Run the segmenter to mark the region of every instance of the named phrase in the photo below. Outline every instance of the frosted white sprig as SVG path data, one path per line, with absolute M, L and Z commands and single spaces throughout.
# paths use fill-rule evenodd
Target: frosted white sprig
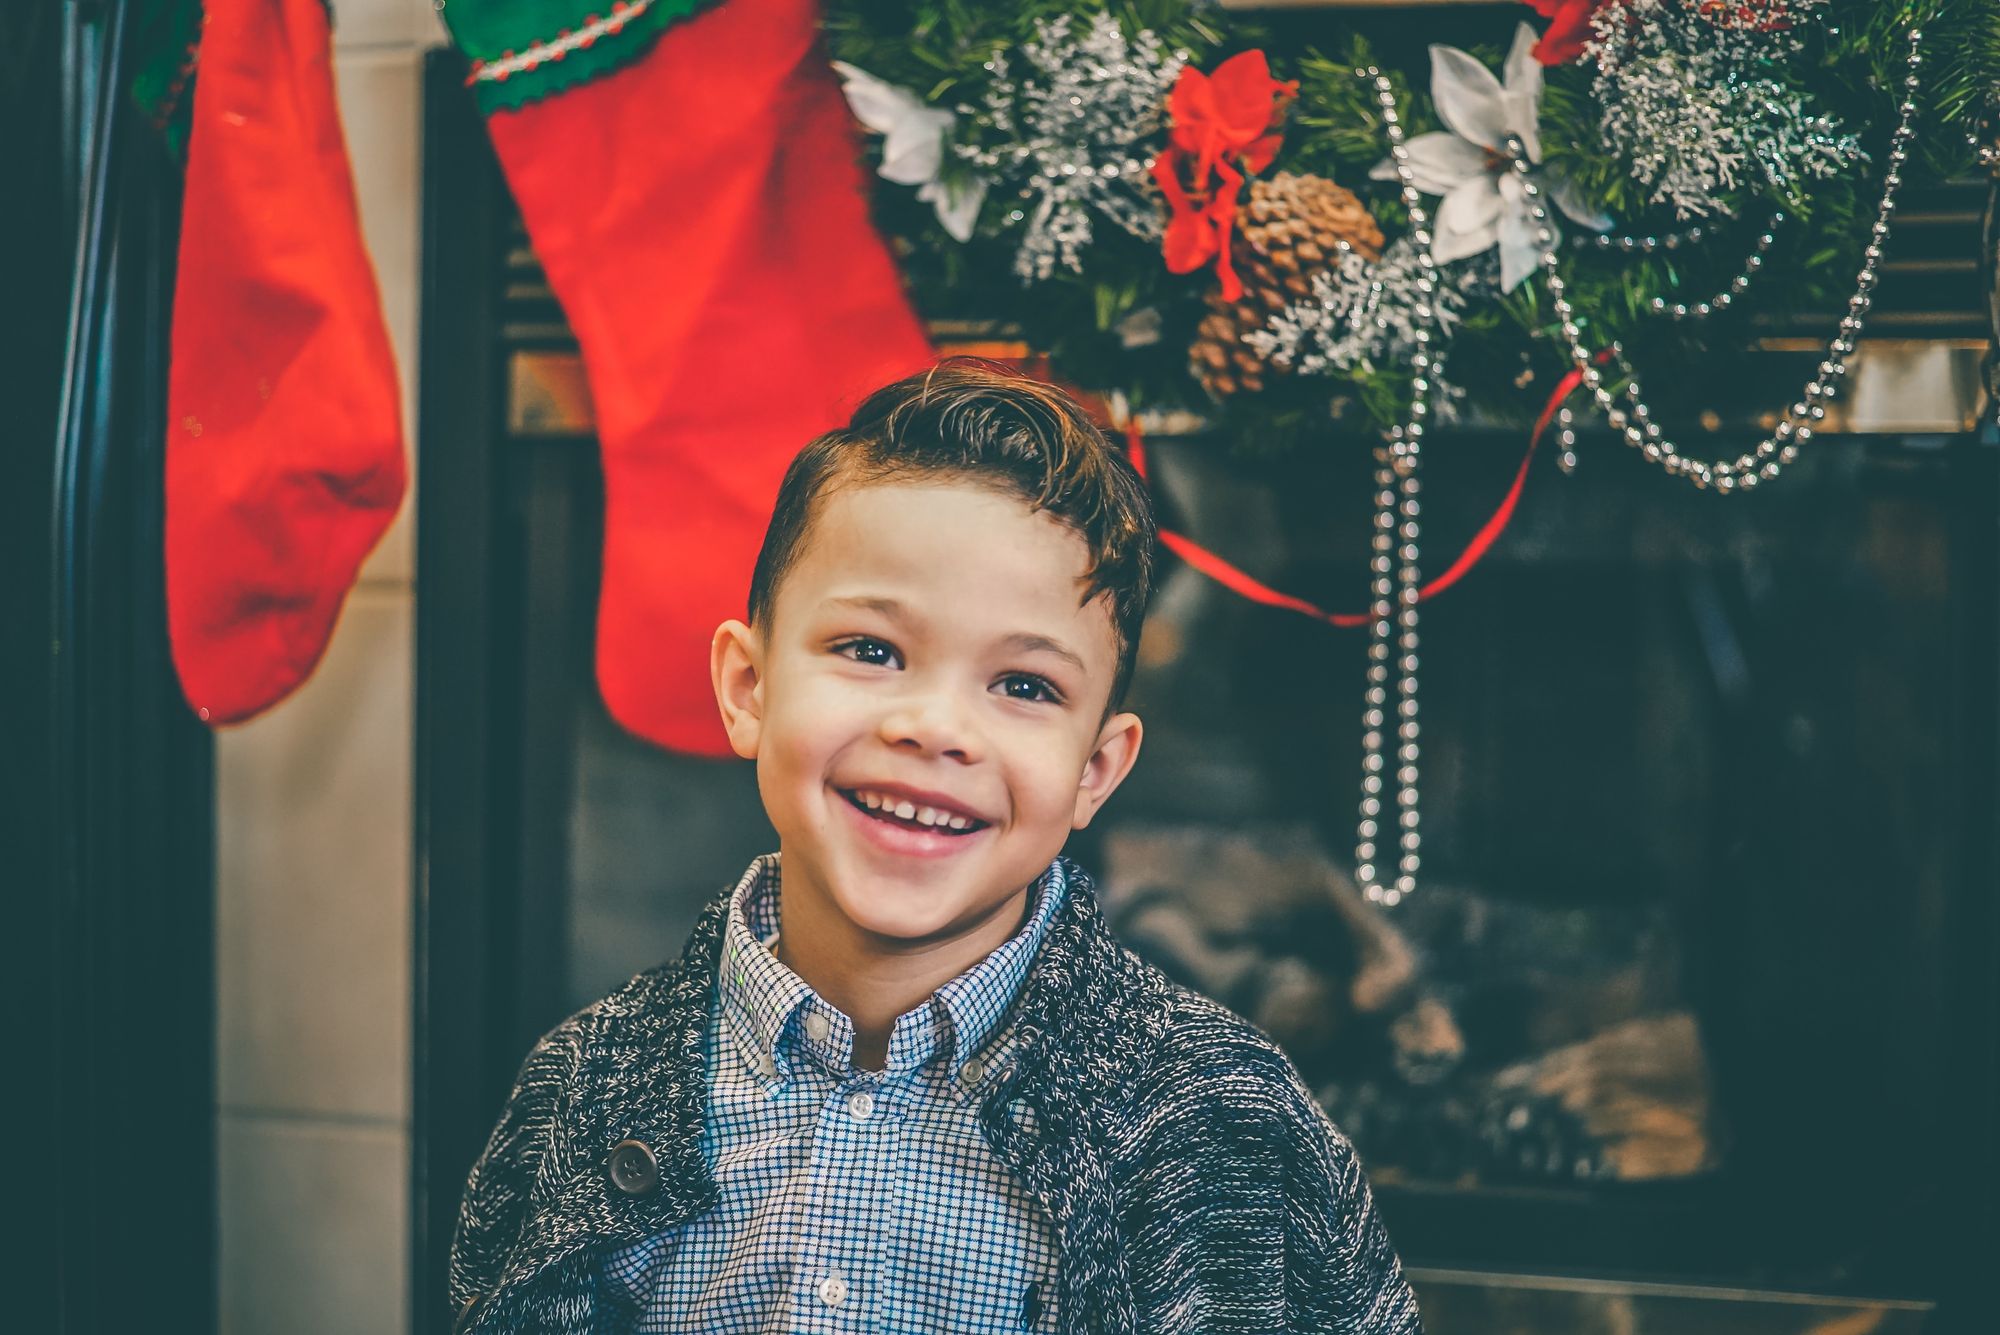
M 1835 119 L 1817 111 L 1774 72 L 1803 48 L 1800 33 L 1816 20 L 1824 0 L 1801 0 L 1793 5 L 1790 25 L 1773 28 L 1712 22 L 1680 0 L 1624 0 L 1596 11 L 1584 58 L 1595 65 L 1592 94 L 1602 110 L 1598 131 L 1605 149 L 1623 158 L 1652 203 L 1672 210 L 1678 218 L 1734 217 L 1745 194 L 1769 193 L 1797 207 L 1808 182 L 1835 176 L 1866 159 L 1855 135 L 1842 133 Z
M 1310 296 L 1275 313 L 1264 326 L 1243 336 L 1243 342 L 1264 359 L 1304 375 L 1367 372 L 1406 362 L 1417 344 L 1419 280 L 1425 276 L 1415 245 L 1406 237 L 1398 239 L 1373 264 L 1354 251 L 1345 251 L 1331 269 L 1314 274 Z M 1440 273 L 1429 296 L 1439 328 L 1447 332 L 1460 320 L 1469 301 L 1477 295 L 1490 295 L 1497 289 L 1497 267 L 1490 255 L 1481 255 Z
M 1100 11 L 1075 35 L 1070 15 L 1035 22 L 1036 36 L 1011 53 L 999 52 L 984 66 L 992 76 L 979 105 L 958 108 L 974 129 L 953 143 L 953 153 L 1012 195 L 1004 222 L 1025 224 L 1013 269 L 1024 283 L 1046 280 L 1059 268 L 1080 274 L 1099 219 L 1144 240 L 1158 240 L 1164 228 L 1163 209 L 1147 168 L 1165 140 L 1167 97 L 1189 54 L 1171 50 L 1148 29 L 1129 39 L 1113 15 Z

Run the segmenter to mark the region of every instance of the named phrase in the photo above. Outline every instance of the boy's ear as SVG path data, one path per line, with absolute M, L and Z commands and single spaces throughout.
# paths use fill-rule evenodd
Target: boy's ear
M 1143 730 L 1141 721 L 1135 713 L 1120 713 L 1107 720 L 1100 732 L 1096 748 L 1086 763 L 1080 781 L 1072 822 L 1072 829 L 1083 829 L 1130 771 L 1139 753 Z
M 724 726 L 736 755 L 746 759 L 756 759 L 761 733 L 763 705 L 763 641 L 757 630 L 733 618 L 719 625 L 711 644 L 711 678 Z

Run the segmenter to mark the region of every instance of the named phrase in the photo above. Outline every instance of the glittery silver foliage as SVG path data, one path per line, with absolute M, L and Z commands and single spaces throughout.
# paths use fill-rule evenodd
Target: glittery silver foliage
M 1335 266 L 1314 276 L 1311 296 L 1274 314 L 1264 328 L 1245 335 L 1243 341 L 1262 358 L 1304 375 L 1370 372 L 1407 361 L 1415 346 L 1417 283 L 1422 271 L 1416 248 L 1407 237 L 1389 245 L 1379 261 L 1371 262 L 1353 251 L 1344 252 Z M 1469 298 L 1498 292 L 1498 263 L 1491 250 L 1468 260 L 1442 267 L 1432 299 L 1439 323 L 1447 332 L 1461 317 Z
M 1773 194 L 1797 206 L 1809 181 L 1835 176 L 1864 158 L 1855 135 L 1841 133 L 1836 120 L 1814 111 L 1798 91 L 1779 77 L 1785 62 L 1801 50 L 1800 30 L 1817 20 L 1824 0 L 1794 0 L 1777 26 L 1715 22 L 1689 0 L 1614 0 L 1595 11 L 1584 58 L 1596 66 L 1592 91 L 1601 110 L 1600 131 L 1605 148 L 1624 157 L 1652 203 L 1672 209 L 1678 218 L 1736 216 L 1736 198 L 1748 193 Z
M 1010 53 L 997 53 L 985 67 L 992 75 L 980 105 L 959 107 L 963 126 L 953 151 L 993 181 L 1008 223 L 1025 224 L 1014 268 L 1023 283 L 1046 280 L 1060 267 L 1080 274 L 1096 221 L 1103 220 L 1142 239 L 1157 240 L 1163 232 L 1163 209 L 1147 168 L 1165 142 L 1167 97 L 1189 53 L 1172 51 L 1149 29 L 1129 39 L 1113 16 L 1099 11 L 1080 35 L 1074 32 L 1070 15 L 1035 22 L 1036 36 Z

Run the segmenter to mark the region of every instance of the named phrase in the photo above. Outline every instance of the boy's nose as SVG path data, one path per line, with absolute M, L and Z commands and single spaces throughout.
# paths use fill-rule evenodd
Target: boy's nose
M 949 691 L 935 691 L 906 697 L 884 716 L 881 727 L 883 737 L 889 744 L 967 761 L 977 759 L 981 750 L 974 728 L 965 711 Z

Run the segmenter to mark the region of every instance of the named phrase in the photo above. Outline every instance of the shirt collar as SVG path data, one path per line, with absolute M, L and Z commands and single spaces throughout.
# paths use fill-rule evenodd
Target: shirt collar
M 765 943 L 775 937 L 777 918 L 778 855 L 770 854 L 753 859 L 729 897 L 721 960 L 718 992 L 721 1015 L 746 1066 L 767 1081 L 777 1074 L 772 1064 L 783 1028 L 812 991 L 805 982 L 779 962 Z
M 1061 860 L 1056 860 L 1044 871 L 1030 891 L 1030 909 L 1021 929 L 974 967 L 938 988 L 933 998 L 949 1015 L 954 1040 L 946 1070 L 956 1086 L 960 1081 L 962 1066 L 985 1048 L 1015 1004 L 1051 921 L 1068 890 Z
M 781 877 L 779 853 L 754 858 L 730 895 L 719 983 L 720 1010 L 745 1066 L 766 1081 L 782 1079 L 800 1051 L 838 1073 L 851 1064 L 853 1031 L 850 1019 L 826 1002 L 804 980 L 777 959 L 769 946 L 778 932 Z M 969 970 L 943 985 L 925 1002 L 898 1018 L 892 1031 L 887 1062 L 890 1072 L 914 1068 L 942 1052 L 945 1072 L 955 1090 L 980 1084 L 963 1069 L 995 1036 L 1020 993 L 1049 926 L 1068 893 L 1068 883 L 1060 857 L 1048 867 L 1031 888 L 1029 913 L 1020 930 Z

